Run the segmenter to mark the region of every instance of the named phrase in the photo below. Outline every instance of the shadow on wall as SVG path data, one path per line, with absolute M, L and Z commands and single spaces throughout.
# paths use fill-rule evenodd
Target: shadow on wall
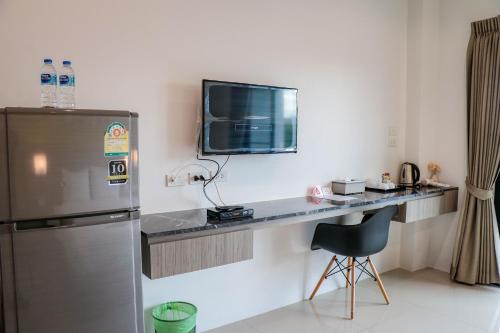
M 427 262 L 427 266 L 439 270 L 446 272 L 449 272 L 452 256 L 453 248 L 456 236 L 461 207 L 459 206 L 457 212 L 437 217 L 432 220 L 432 236 L 430 242 L 430 247 L 428 251 L 429 254 Z M 439 234 L 439 237 L 434 236 Z
M 167 101 L 166 106 L 167 118 L 167 123 L 165 127 L 166 131 L 167 144 L 167 153 L 170 158 L 175 159 L 192 159 L 197 150 L 196 133 L 197 116 L 201 115 L 201 79 L 199 85 L 172 83 L 168 83 L 166 89 L 166 97 Z

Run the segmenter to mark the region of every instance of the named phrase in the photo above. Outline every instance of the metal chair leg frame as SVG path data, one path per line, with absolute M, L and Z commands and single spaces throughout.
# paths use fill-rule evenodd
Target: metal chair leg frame
M 349 288 L 350 284 L 350 269 L 352 258 L 350 257 L 348 257 L 348 263 L 347 267 L 348 267 L 347 271 L 346 282 L 346 288 Z
M 348 279 L 349 270 L 349 266 L 344 266 L 343 263 L 347 258 L 345 258 L 339 262 L 337 258 L 335 261 L 336 265 L 336 268 L 332 269 L 328 273 L 325 278 L 327 278 L 338 273 L 342 273 L 345 278 Z M 343 271 L 347 269 L 348 271 L 347 276 Z M 338 270 L 336 271 L 334 270 L 338 268 Z
M 368 266 L 368 261 L 367 259 L 363 262 L 359 262 L 357 259 L 356 261 L 358 265 L 357 264 L 356 268 L 360 269 L 361 273 L 358 276 L 356 282 L 356 284 L 362 275 L 364 273 L 368 275 L 376 281 L 377 280 L 375 276 L 366 269 L 367 264 Z

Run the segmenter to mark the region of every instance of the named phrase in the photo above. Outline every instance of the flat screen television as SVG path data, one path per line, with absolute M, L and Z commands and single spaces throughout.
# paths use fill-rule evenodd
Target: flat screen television
M 297 89 L 291 88 L 269 86 L 209 80 L 203 80 L 202 85 L 203 108 L 202 155 L 258 154 L 297 153 Z

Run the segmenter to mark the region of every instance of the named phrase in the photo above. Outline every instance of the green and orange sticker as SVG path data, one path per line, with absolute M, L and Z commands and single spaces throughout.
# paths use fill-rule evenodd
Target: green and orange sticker
M 129 152 L 129 137 L 128 132 L 126 128 L 122 123 L 118 122 L 112 122 L 107 126 L 106 131 L 104 135 L 104 156 L 128 156 Z

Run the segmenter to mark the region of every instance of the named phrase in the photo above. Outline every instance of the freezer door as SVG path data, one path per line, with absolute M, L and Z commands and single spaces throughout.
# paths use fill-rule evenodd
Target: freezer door
M 141 282 L 140 231 L 139 220 L 126 219 L 121 221 L 109 222 L 114 219 L 122 219 L 119 214 L 92 220 L 88 219 L 36 222 L 17 222 L 13 236 L 13 244 L 17 298 L 18 333 L 90 333 L 107 333 L 111 332 L 130 333 L 143 333 L 143 316 Z
M 129 209 L 139 204 L 133 202 L 135 190 L 131 184 L 135 184 L 137 175 L 137 163 L 130 163 L 131 155 L 137 156 L 136 148 L 132 143 L 137 141 L 137 131 L 131 131 L 131 113 L 123 111 L 113 111 L 41 109 L 7 108 L 7 121 L 11 206 L 11 215 L 13 220 L 21 220 L 56 217 Z
M 6 121 L 4 109 L 0 109 L 0 223 L 9 219 L 9 205 L 8 186 L 7 163 L 7 145 L 6 140 L 7 136 L 6 129 Z

